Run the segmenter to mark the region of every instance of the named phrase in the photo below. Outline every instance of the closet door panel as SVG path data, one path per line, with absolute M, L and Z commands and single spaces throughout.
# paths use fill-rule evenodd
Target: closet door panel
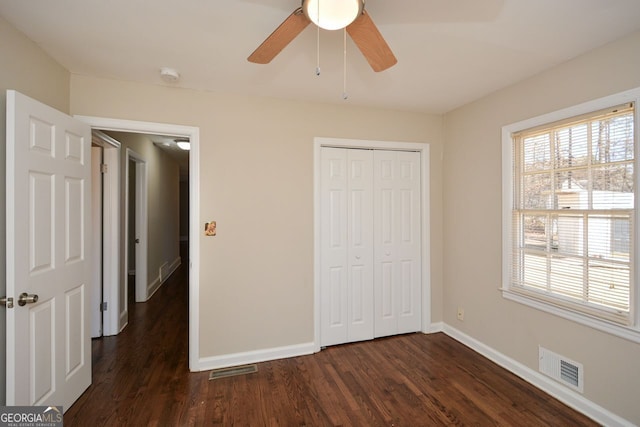
M 398 210 L 397 263 L 399 264 L 398 315 L 397 333 L 405 333 L 419 331 L 421 327 L 421 233 L 420 184 L 421 180 L 420 171 L 420 152 L 396 152 L 396 165 L 398 172 L 396 182 L 396 190 L 399 195 L 399 200 L 396 206 Z
M 373 220 L 372 212 L 373 200 L 372 188 L 373 170 L 373 154 L 371 150 L 365 150 L 347 149 L 347 157 L 348 217 L 347 231 L 349 235 L 347 257 L 347 263 L 350 273 L 348 286 L 349 290 L 347 340 L 350 342 L 371 339 L 373 338 Z
M 375 336 L 378 337 L 420 330 L 421 316 L 420 225 L 420 154 L 416 152 L 384 151 L 374 151 L 374 254 Z
M 374 223 L 374 298 L 375 302 L 374 325 L 374 336 L 378 337 L 392 335 L 397 333 L 398 302 L 396 289 L 398 280 L 398 272 L 396 258 L 397 234 L 397 211 L 396 207 L 398 195 L 395 186 L 397 171 L 395 165 L 395 152 L 389 151 L 374 151 L 374 207 L 373 211 Z
M 373 338 L 373 246 L 372 189 L 372 152 L 368 150 L 354 150 L 324 147 L 321 151 L 321 290 L 321 345 L 325 346 Z
M 347 218 L 347 163 L 345 150 L 333 149 L 322 149 L 321 193 L 321 270 L 320 274 L 321 286 L 320 294 L 321 304 L 321 345 L 325 346 L 346 342 L 348 321 L 347 317 L 348 285 L 349 267 L 346 262 L 348 249 Z

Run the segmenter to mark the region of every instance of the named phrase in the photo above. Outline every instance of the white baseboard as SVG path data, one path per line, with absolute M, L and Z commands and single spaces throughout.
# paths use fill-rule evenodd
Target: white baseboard
M 120 313 L 119 318 L 119 327 L 118 332 L 112 334 L 112 335 L 116 335 L 123 331 L 124 329 L 128 324 L 128 311 L 125 311 Z
M 197 370 L 202 371 L 261 362 L 273 360 L 313 354 L 315 347 L 314 343 L 301 344 L 239 353 L 203 358 L 199 359 Z
M 442 332 L 465 345 L 538 388 L 597 422 L 607 426 L 633 427 L 634 424 L 598 405 L 579 394 L 536 371 L 505 355 L 452 327 L 444 323 Z
M 161 283 L 164 283 L 169 276 L 169 263 L 166 261 L 160 265 L 158 277 L 159 277 Z
M 158 276 L 152 282 L 147 285 L 147 297 L 146 301 L 148 301 L 160 287 L 162 284 L 161 280 L 160 282 L 160 277 Z
M 181 257 L 179 256 L 170 264 L 169 269 L 169 273 L 167 277 L 170 277 L 177 269 L 181 264 Z
M 181 264 L 181 258 L 177 257 L 170 265 L 166 262 L 160 267 L 158 275 L 147 287 L 147 301 L 151 298 L 160 287 L 175 271 Z
M 164 283 L 176 270 L 181 264 L 181 258 L 178 256 L 170 265 L 167 261 L 160 267 L 159 272 L 159 276 L 161 283 Z
M 434 333 L 443 332 L 445 326 L 444 322 L 434 322 L 436 323 L 431 323 L 427 331 L 423 331 L 423 333 L 428 334 Z

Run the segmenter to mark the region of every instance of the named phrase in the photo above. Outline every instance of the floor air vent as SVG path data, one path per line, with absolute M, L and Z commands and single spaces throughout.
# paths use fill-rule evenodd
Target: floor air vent
M 212 370 L 210 373 L 209 380 L 213 380 L 223 378 L 235 376 L 248 374 L 253 373 L 257 373 L 258 369 L 256 364 L 251 364 L 249 365 L 237 366 L 233 367 L 223 368 Z
M 544 374 L 582 393 L 583 391 L 583 365 L 566 358 L 540 346 L 539 348 L 539 370 Z

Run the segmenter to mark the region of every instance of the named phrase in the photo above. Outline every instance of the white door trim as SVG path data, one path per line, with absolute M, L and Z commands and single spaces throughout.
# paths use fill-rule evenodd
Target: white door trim
M 107 336 L 115 335 L 119 332 L 118 323 L 119 279 L 120 253 L 120 152 L 121 144 L 109 136 L 97 130 L 93 130 L 92 135 L 94 143 L 103 147 L 103 162 L 108 170 L 103 176 L 103 211 L 102 215 L 103 221 L 102 264 L 103 270 L 102 289 L 93 289 L 94 292 L 102 292 L 102 302 L 107 304 L 108 309 L 102 312 L 102 335 Z
M 430 160 L 429 143 L 424 143 L 360 140 L 315 137 L 314 142 L 314 347 L 314 351 L 320 351 L 320 282 L 320 225 L 321 221 L 320 212 L 320 185 L 321 157 L 320 153 L 321 147 L 325 147 L 414 151 L 421 152 L 421 248 L 422 286 L 422 327 L 421 332 L 426 333 L 430 332 L 431 324 L 430 241 L 430 189 L 429 164 Z
M 126 120 L 77 115 L 76 118 L 89 124 L 93 129 L 165 135 L 180 137 L 188 137 L 191 143 L 189 158 L 190 162 L 189 186 L 190 200 L 189 258 L 189 369 L 193 372 L 200 371 L 199 352 L 199 263 L 200 255 L 199 251 L 200 211 L 199 186 L 200 182 L 199 167 L 199 128 L 197 127 L 159 123 Z

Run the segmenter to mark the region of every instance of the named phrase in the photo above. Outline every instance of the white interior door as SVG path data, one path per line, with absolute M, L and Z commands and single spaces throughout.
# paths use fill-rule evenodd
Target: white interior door
M 373 194 L 372 189 L 373 167 L 371 150 L 352 150 L 324 147 L 322 151 L 321 192 L 321 321 L 321 345 L 325 346 L 373 338 L 373 219 L 372 212 Z
M 421 327 L 421 264 L 420 153 L 414 152 L 375 150 L 374 155 L 374 242 L 375 333 L 376 337 L 419 331 Z
M 133 269 L 128 265 L 131 254 L 129 246 L 130 240 L 135 242 L 133 249 L 134 253 L 135 289 L 135 302 L 146 302 L 151 295 L 148 285 L 148 195 L 148 175 L 146 159 L 131 149 L 127 148 L 126 153 L 127 159 L 125 167 L 125 174 L 127 181 L 125 188 L 125 210 L 126 214 L 125 229 L 125 254 L 124 258 L 127 263 L 124 276 L 125 290 L 121 299 L 120 316 L 121 328 L 125 326 L 128 321 L 128 292 L 125 287 L 128 282 L 128 272 Z M 131 197 L 130 188 L 130 180 L 134 177 L 133 188 L 135 194 Z M 134 230 L 130 230 L 129 219 L 132 215 L 134 219 Z
M 7 215 L 7 297 L 13 299 L 13 308 L 7 308 L 7 405 L 62 405 L 66 410 L 91 383 L 90 322 L 88 306 L 91 276 L 91 161 L 90 154 L 91 134 L 89 126 L 17 92 L 7 91 L 7 179 L 6 197 Z M 25 305 L 18 305 L 21 294 L 26 294 Z

